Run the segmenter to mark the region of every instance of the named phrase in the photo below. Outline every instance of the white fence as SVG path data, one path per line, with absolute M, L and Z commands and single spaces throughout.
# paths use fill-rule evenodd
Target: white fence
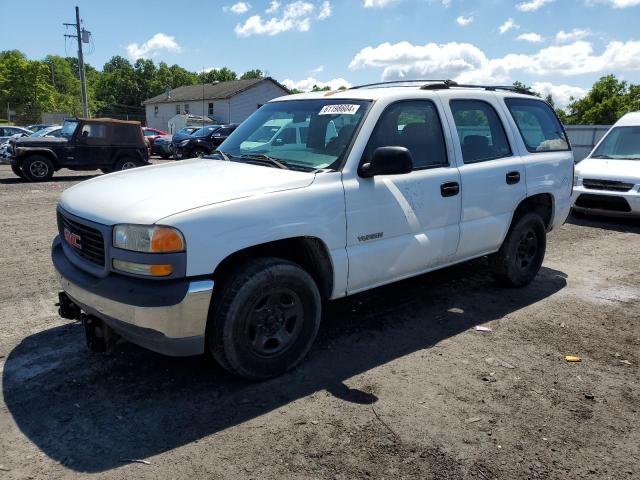
M 574 153 L 574 160 L 578 162 L 584 159 L 610 128 L 612 126 L 606 125 L 566 125 L 565 128 Z

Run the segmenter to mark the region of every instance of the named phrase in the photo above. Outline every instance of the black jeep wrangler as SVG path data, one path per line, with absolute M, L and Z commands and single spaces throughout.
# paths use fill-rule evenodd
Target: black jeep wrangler
M 105 173 L 147 165 L 149 156 L 140 123 L 136 122 L 98 118 L 94 119 L 71 119 L 65 120 L 60 137 L 26 137 L 10 141 L 9 158 L 13 172 L 20 177 L 32 182 L 49 180 L 55 171 L 64 168 L 75 170 L 100 170 Z

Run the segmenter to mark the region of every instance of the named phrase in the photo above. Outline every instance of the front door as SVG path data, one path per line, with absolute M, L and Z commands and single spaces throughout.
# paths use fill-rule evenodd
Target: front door
M 85 123 L 78 128 L 74 136 L 73 145 L 70 145 L 69 152 L 66 160 L 66 164 L 71 167 L 91 166 L 93 168 L 101 166 L 107 166 L 111 163 L 110 152 L 112 150 L 109 145 L 110 134 L 109 129 L 111 128 L 109 124 Z
M 442 116 L 435 103 L 429 100 L 412 100 L 392 103 L 385 109 L 374 129 L 363 156 L 364 161 L 368 160 L 376 148 L 384 146 L 402 146 L 410 150 L 415 168 L 411 173 L 398 175 L 382 175 L 371 178 L 361 178 L 354 173 L 352 178 L 344 178 L 347 221 L 347 250 L 349 261 L 348 292 L 352 293 L 426 271 L 450 262 L 456 251 L 459 238 L 459 224 L 461 201 L 459 190 L 459 174 L 443 135 Z

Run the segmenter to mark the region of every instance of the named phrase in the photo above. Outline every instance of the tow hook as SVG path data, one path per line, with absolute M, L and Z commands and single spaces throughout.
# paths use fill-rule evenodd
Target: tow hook
M 81 320 L 81 310 L 79 306 L 74 303 L 67 295 L 65 292 L 58 292 L 59 303 L 54 304 L 59 307 L 58 309 L 58 314 L 63 318 L 73 320 Z
M 117 333 L 100 319 L 97 317 L 92 315 L 82 314 L 81 318 L 85 331 L 86 342 L 88 349 L 94 352 L 107 353 L 112 353 L 120 337 Z

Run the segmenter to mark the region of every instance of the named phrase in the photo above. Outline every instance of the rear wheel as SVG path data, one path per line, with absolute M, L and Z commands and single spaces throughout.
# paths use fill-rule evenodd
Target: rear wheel
M 546 230 L 543 221 L 540 216 L 534 213 L 527 213 L 515 221 L 508 233 L 500 250 L 489 257 L 492 270 L 495 277 L 504 285 L 514 287 L 521 287 L 527 285 L 535 278 L 543 262 L 546 248 Z
M 11 165 L 11 169 L 15 175 L 22 179 L 25 179 L 25 176 L 20 167 L 15 165 Z
M 115 165 L 113 171 L 130 170 L 128 169 L 137 168 L 143 165 L 137 160 L 129 157 L 125 157 L 118 160 Z
M 199 158 L 201 158 L 208 154 L 208 153 L 205 149 L 199 148 L 198 148 L 193 151 L 193 156 Z
M 220 365 L 233 374 L 254 380 L 260 380 L 279 375 L 296 366 L 304 357 L 310 348 L 316 336 L 320 322 L 321 300 L 317 286 L 309 274 L 296 264 L 276 258 L 262 258 L 244 264 L 223 281 L 221 289 L 212 302 L 207 333 L 208 348 Z
M 50 159 L 41 155 L 32 155 L 24 160 L 22 164 L 22 172 L 27 180 L 33 182 L 38 182 L 50 180 L 54 172 L 54 166 Z

